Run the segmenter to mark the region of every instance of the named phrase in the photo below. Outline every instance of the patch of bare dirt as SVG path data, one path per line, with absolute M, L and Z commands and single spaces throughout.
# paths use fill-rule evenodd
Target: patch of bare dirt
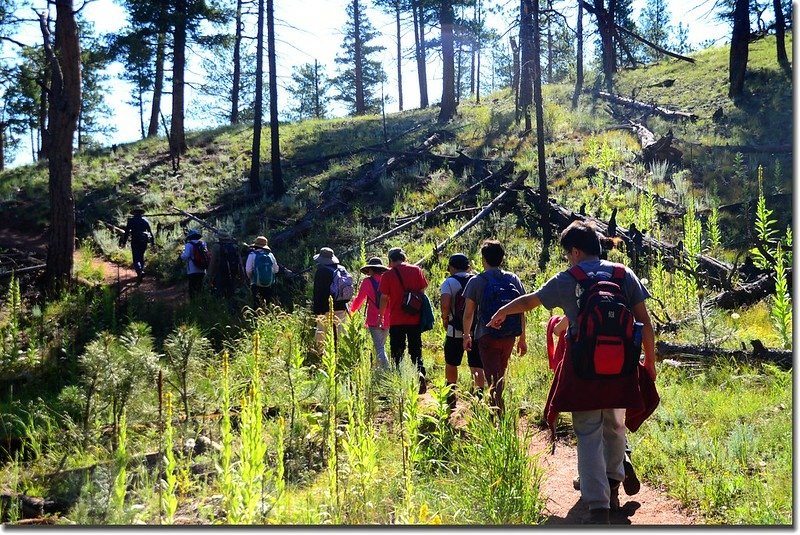
M 587 505 L 581 500 L 580 493 L 573 488 L 573 479 L 577 474 L 577 452 L 575 447 L 561 440 L 557 442 L 554 454 L 550 454 L 551 446 L 548 437 L 548 431 L 533 429 L 530 454 L 537 457 L 544 474 L 541 491 L 546 500 L 546 525 L 561 526 L 582 524 L 589 517 Z M 633 496 L 627 496 L 620 487 L 620 510 L 611 512 L 611 524 L 624 525 L 660 526 L 683 525 L 694 525 L 703 523 L 698 517 L 685 509 L 680 503 L 642 481 L 640 492 Z M 642 474 L 638 474 L 641 480 Z

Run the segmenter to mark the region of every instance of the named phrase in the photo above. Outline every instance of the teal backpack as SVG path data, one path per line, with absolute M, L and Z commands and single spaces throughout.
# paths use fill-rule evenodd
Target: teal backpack
M 273 285 L 274 281 L 273 262 L 268 252 L 262 249 L 254 251 L 255 254 L 253 276 L 254 274 L 253 282 L 256 286 L 263 287 L 269 287 Z

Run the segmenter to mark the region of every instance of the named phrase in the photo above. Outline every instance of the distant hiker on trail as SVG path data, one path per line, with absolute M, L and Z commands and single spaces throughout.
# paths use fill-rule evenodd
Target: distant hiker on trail
M 137 207 L 132 210 L 132 217 L 128 218 L 123 236 L 119 239 L 119 247 L 124 248 L 130 236 L 133 266 L 137 274 L 137 283 L 141 283 L 144 275 L 144 255 L 148 244 L 155 245 L 153 233 L 148 220 L 143 217 L 144 209 Z
M 191 229 L 186 234 L 186 243 L 179 259 L 187 263 L 188 292 L 191 300 L 201 292 L 205 275 L 210 263 L 210 254 L 206 243 L 201 238 L 202 236 L 199 230 Z
M 365 324 L 370 331 L 380 369 L 389 369 L 390 365 L 387 357 L 385 348 L 388 335 L 388 329 L 379 325 L 378 319 L 380 298 L 381 294 L 379 290 L 380 281 L 383 275 L 389 268 L 385 266 L 379 257 L 373 257 L 368 260 L 367 264 L 361 267 L 360 272 L 368 276 L 361 283 L 357 294 L 349 307 L 351 315 L 361 307 L 367 301 L 366 320 Z M 389 311 L 384 319 L 388 321 Z
M 409 356 L 418 369 L 420 386 L 419 394 L 427 392 L 427 386 L 425 381 L 426 373 L 422 357 L 421 327 L 423 300 L 422 293 L 429 284 L 421 269 L 417 266 L 406 263 L 407 256 L 401 248 L 391 248 L 388 253 L 388 258 L 391 269 L 382 277 L 379 288 L 381 295 L 379 317 L 379 326 L 389 326 L 390 350 L 395 367 L 399 367 L 405 351 L 407 340 Z
M 493 327 L 501 327 L 512 314 L 523 313 L 540 305 L 550 309 L 561 307 L 570 322 L 565 356 L 557 365 L 544 414 L 554 433 L 557 412 L 571 411 L 577 442 L 579 480 L 582 500 L 588 505 L 590 516 L 589 523 L 608 524 L 610 508 L 619 508 L 619 485 L 625 478 L 625 427 L 634 432 L 658 405 L 658 397 L 654 382 L 656 376 L 654 334 L 645 302 L 649 294 L 635 274 L 625 266 L 600 260 L 601 238 L 592 224 L 575 220 L 561 233 L 560 244 L 571 267 L 553 277 L 535 292 L 521 296 L 499 310 L 488 323 Z M 640 365 L 640 350 L 643 345 L 645 356 L 644 363 Z
M 444 280 L 440 287 L 441 303 L 441 316 L 446 335 L 444 343 L 445 371 L 446 384 L 451 385 L 451 391 L 448 397 L 448 404 L 452 413 L 456 406 L 456 390 L 458 374 L 458 368 L 461 364 L 464 355 L 463 338 L 463 318 L 466 302 L 463 292 L 467 284 L 474 274 L 470 272 L 469 260 L 466 255 L 459 253 L 450 256 L 448 264 L 449 277 Z M 474 345 L 471 351 L 467 351 L 467 361 L 470 369 L 470 373 L 477 391 L 477 395 L 481 396 L 485 385 L 484 372 L 477 345 Z
M 468 352 L 477 347 L 485 377 L 489 385 L 491 406 L 497 407 L 501 414 L 504 410 L 503 392 L 505 384 L 505 375 L 510 357 L 517 339 L 517 352 L 520 357 L 527 353 L 525 317 L 521 313 L 510 317 L 508 322 L 500 328 L 487 327 L 490 318 L 502 306 L 524 294 L 524 287 L 516 274 L 500 269 L 506 252 L 501 243 L 495 240 L 484 240 L 480 248 L 482 258 L 483 272 L 469 280 L 464 290 L 465 306 L 463 321 L 463 349 Z
M 211 255 L 211 262 L 208 273 L 211 278 L 215 292 L 226 300 L 230 300 L 233 296 L 236 288 L 240 280 L 242 280 L 243 271 L 240 253 L 236 239 L 232 236 L 228 234 L 223 234 L 219 236 L 218 243 Z
M 251 250 L 246 260 L 245 271 L 250 282 L 250 286 L 253 299 L 253 307 L 256 308 L 271 303 L 273 298 L 273 287 L 276 275 L 279 271 L 279 266 L 271 250 L 268 246 L 268 239 L 264 236 L 258 236 L 251 246 Z
M 318 350 L 322 351 L 324 347 L 328 325 L 328 314 L 330 310 L 329 299 L 333 299 L 334 331 L 334 337 L 341 333 L 347 313 L 347 303 L 352 299 L 354 291 L 352 278 L 344 266 L 340 265 L 338 259 L 331 248 L 323 247 L 313 258 L 318 265 L 314 278 L 312 301 L 312 311 L 316 316 L 316 324 L 315 339 Z

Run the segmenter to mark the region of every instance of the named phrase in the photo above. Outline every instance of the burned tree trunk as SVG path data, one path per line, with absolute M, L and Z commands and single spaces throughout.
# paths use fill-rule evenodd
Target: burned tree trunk
M 552 239 L 552 235 L 548 219 L 548 191 L 546 170 L 544 128 L 542 86 L 542 76 L 540 58 L 540 48 L 541 36 L 538 22 L 539 18 L 538 0 L 531 0 L 530 4 L 533 22 L 532 57 L 533 98 L 535 107 L 537 142 L 537 161 L 539 185 L 539 198 L 540 204 L 538 208 L 542 221 L 544 247 L 546 251 Z
M 438 122 L 443 123 L 452 119 L 456 112 L 455 89 L 454 41 L 454 14 L 452 0 L 441 0 L 439 17 L 440 21 L 443 64 L 443 76 L 442 80 L 443 86 L 440 112 L 438 118 Z
M 417 66 L 419 90 L 420 90 L 420 108 L 427 108 L 429 104 L 427 86 L 426 57 L 427 56 L 425 38 L 424 7 L 420 0 L 414 0 L 411 5 L 414 26 L 415 44 L 415 54 Z
M 532 102 L 532 69 L 533 53 L 532 49 L 533 31 L 533 23 L 530 0 L 521 0 L 520 15 L 520 46 L 521 56 L 520 75 L 519 106 L 517 110 L 517 121 L 520 117 L 520 114 L 524 114 L 525 122 L 525 130 L 529 132 L 532 128 L 532 123 L 530 109 Z
M 57 0 L 56 5 L 55 48 L 51 43 L 51 39 L 46 12 L 40 13 L 40 27 L 43 38 L 45 52 L 50 68 L 50 105 L 48 115 L 49 158 L 48 162 L 49 180 L 50 219 L 47 259 L 45 273 L 45 284 L 50 291 L 59 291 L 70 279 L 72 271 L 75 234 L 75 218 L 72 179 L 73 140 L 81 105 L 81 60 L 78 33 L 72 0 Z
M 242 0 L 237 0 L 236 4 L 235 23 L 236 27 L 235 29 L 233 51 L 233 68 L 231 92 L 231 101 L 230 124 L 237 124 L 239 121 L 239 99 L 241 80 L 241 53 L 242 31 Z
M 766 361 L 774 363 L 786 369 L 791 369 L 793 364 L 792 351 L 766 348 L 760 340 L 752 340 L 750 345 L 754 348 L 750 351 L 745 349 L 739 350 L 727 350 L 716 347 L 708 347 L 680 344 L 675 344 L 659 340 L 656 344 L 656 354 L 662 357 L 688 358 L 693 361 L 704 360 L 711 358 L 723 358 L 746 362 L 757 361 Z
M 699 118 L 696 114 L 667 108 L 654 104 L 650 104 L 633 99 L 601 91 L 592 91 L 591 94 L 614 104 L 621 105 L 639 111 L 659 116 L 671 120 L 688 120 L 694 122 Z
M 630 127 L 639 140 L 642 148 L 642 158 L 645 163 L 651 163 L 655 161 L 665 161 L 675 165 L 679 164 L 682 158 L 682 151 L 670 145 L 674 137 L 671 129 L 661 139 L 656 139 L 655 134 L 642 124 L 629 120 Z
M 166 41 L 166 36 L 164 31 L 158 31 L 155 60 L 155 71 L 153 97 L 150 119 L 147 132 L 147 137 L 156 137 L 158 133 L 158 124 L 159 120 L 161 96 L 163 91 L 164 75 L 164 68 Z
M 268 49 L 269 75 L 270 110 L 271 156 L 272 188 L 273 195 L 282 195 L 286 190 L 282 173 L 280 150 L 279 133 L 280 128 L 278 114 L 277 78 L 275 44 L 275 33 L 273 0 L 267 0 Z
M 605 9 L 603 0 L 594 0 L 594 13 L 597 20 L 598 29 L 600 36 L 602 60 L 602 66 L 604 77 L 605 86 L 608 92 L 611 92 L 613 87 L 613 76 L 616 71 L 616 63 L 614 55 L 613 32 L 613 15 Z
M 261 138 L 263 111 L 263 50 L 264 0 L 258 0 L 256 65 L 255 79 L 255 94 L 253 128 L 253 138 L 251 154 L 251 163 L 249 177 L 249 182 L 250 192 L 255 194 L 261 192 L 260 170 L 261 166 L 260 160 Z
M 744 82 L 747 66 L 750 28 L 749 11 L 749 0 L 735 0 L 735 6 L 733 16 L 733 26 L 729 58 L 729 91 L 728 96 L 734 99 L 741 97 L 744 92 Z
M 576 60 L 576 82 L 574 92 L 572 98 L 572 108 L 575 109 L 578 104 L 579 96 L 582 90 L 584 81 L 583 58 L 583 5 L 582 0 L 578 0 L 578 10 L 576 32 L 577 45 Z
M 775 17 L 776 49 L 778 63 L 785 70 L 790 70 L 790 63 L 787 56 L 785 41 L 785 26 L 786 28 L 785 18 L 781 4 L 781 0 L 773 0 L 773 5 Z
M 517 121 L 519 118 L 519 99 L 520 77 L 520 50 L 518 44 L 512 35 L 509 39 L 512 52 L 512 80 L 511 85 L 515 100 L 515 109 L 517 112 Z
M 172 88 L 172 111 L 170 129 L 170 153 L 173 158 L 186 153 L 187 148 L 185 136 L 184 115 L 185 74 L 186 62 L 187 16 L 187 0 L 175 0 L 175 17 L 174 28 Z

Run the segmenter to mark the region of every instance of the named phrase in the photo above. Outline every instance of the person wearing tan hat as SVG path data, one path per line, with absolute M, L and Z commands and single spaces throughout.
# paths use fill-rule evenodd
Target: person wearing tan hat
M 273 296 L 272 290 L 276 274 L 279 272 L 279 266 L 271 250 L 268 246 L 268 239 L 264 236 L 258 236 L 251 246 L 251 250 L 246 260 L 245 271 L 250 283 L 251 291 L 253 298 L 253 305 L 255 309 L 263 304 L 270 303 Z
M 380 369 L 388 369 L 390 365 L 386 353 L 385 347 L 388 334 L 388 328 L 378 326 L 378 320 L 380 296 L 379 285 L 384 272 L 389 269 L 379 257 L 371 257 L 366 264 L 360 268 L 360 272 L 368 276 L 361 283 L 357 294 L 349 308 L 351 314 L 360 309 L 363 304 L 367 302 L 365 326 L 369 329 L 373 342 Z
M 335 336 L 341 333 L 347 314 L 347 303 L 352 297 L 352 278 L 344 267 L 339 264 L 339 260 L 330 247 L 322 247 L 313 258 L 317 265 L 317 269 L 315 273 L 312 298 L 312 311 L 316 316 L 316 322 L 315 341 L 320 352 L 324 347 L 328 326 L 328 313 L 330 312 L 329 299 L 333 298 L 333 306 L 334 322 L 336 326 Z M 349 295 L 343 295 L 337 296 L 332 293 L 332 286 L 336 277 L 349 278 Z

